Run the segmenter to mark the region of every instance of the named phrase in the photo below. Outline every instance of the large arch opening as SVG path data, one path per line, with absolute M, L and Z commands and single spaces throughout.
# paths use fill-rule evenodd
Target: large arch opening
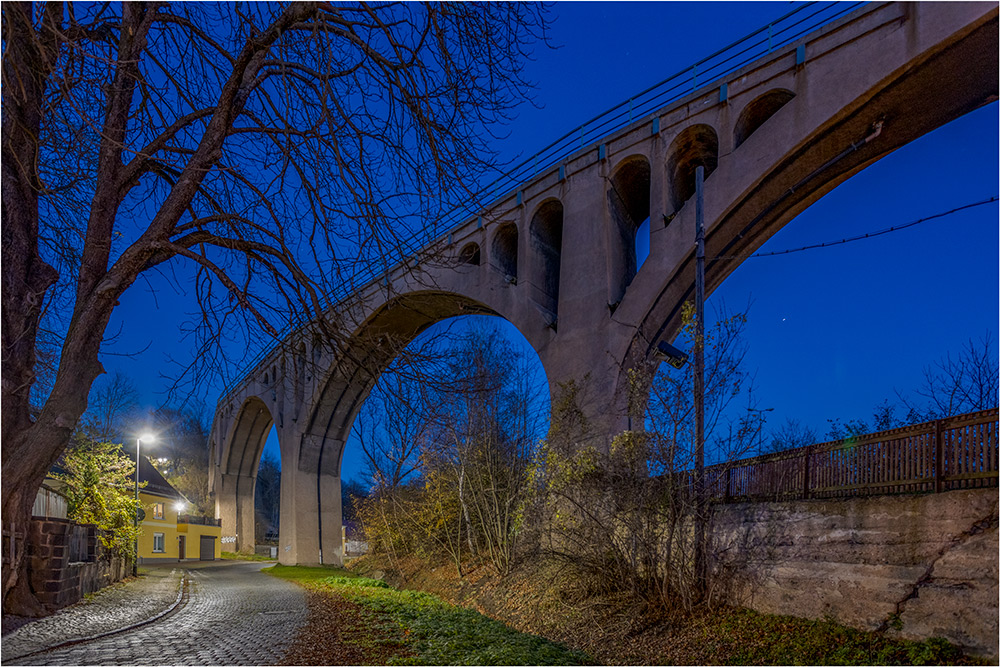
M 740 115 L 734 128 L 734 148 L 738 148 L 745 141 L 781 108 L 795 96 L 792 92 L 784 89 L 775 89 L 763 94 L 752 101 L 746 106 Z
M 342 460 L 342 479 L 358 475 L 369 489 L 369 495 L 359 507 L 344 508 L 348 544 L 354 544 L 349 510 L 361 515 L 365 525 L 366 549 L 399 554 L 440 552 L 459 565 L 473 558 L 493 559 L 500 569 L 515 539 L 518 506 L 528 495 L 531 467 L 538 445 L 548 429 L 549 395 L 545 372 L 535 352 L 514 326 L 499 317 L 459 316 L 435 323 L 405 346 L 374 383 L 353 422 Z
M 536 276 L 534 280 L 536 291 L 533 297 L 537 303 L 547 310 L 555 317 L 558 313 L 558 306 L 562 248 L 563 212 L 562 203 L 556 199 L 545 201 L 538 209 L 531 220 L 530 227 L 532 246 L 535 251 Z
M 243 403 L 233 424 L 221 461 L 219 476 L 215 486 L 216 500 L 216 514 L 222 521 L 222 551 L 253 552 L 256 535 L 256 490 L 259 467 L 266 442 L 273 431 L 274 421 L 267 404 L 258 397 L 250 397 Z
M 461 322 L 474 315 L 491 316 L 483 319 L 506 323 L 490 308 L 470 298 L 447 292 L 427 291 L 400 296 L 379 308 L 335 354 L 338 363 L 330 370 L 314 403 L 314 407 L 306 422 L 297 466 L 306 480 L 320 478 L 319 483 L 306 481 L 316 490 L 315 502 L 316 513 L 320 518 L 319 539 L 324 555 L 341 550 L 342 487 L 347 475 L 357 474 L 360 469 L 357 460 L 345 459 L 354 424 L 374 388 L 379 395 L 387 394 L 376 385 L 381 378 L 398 376 L 393 365 L 399 357 L 424 361 L 421 370 L 402 374 L 410 380 L 431 379 L 435 373 L 444 378 L 440 384 L 463 385 L 461 368 L 453 365 L 457 355 L 451 352 L 431 354 L 438 338 L 446 337 L 447 331 L 461 330 Z M 514 357 L 529 350 L 539 369 L 538 355 L 518 332 L 520 342 L 515 354 L 499 355 L 506 360 L 499 365 L 508 370 L 515 369 Z M 409 391 L 397 390 L 393 409 L 405 413 L 406 405 L 425 396 L 411 387 Z M 410 347 L 421 334 L 431 338 L 431 343 L 424 345 L 417 341 L 426 354 L 414 353 Z M 541 371 L 542 384 L 545 388 L 543 409 L 534 411 L 531 416 L 547 415 L 548 388 Z M 454 435 L 455 429 L 438 430 L 437 436 Z M 507 334 L 517 331 L 513 326 L 505 323 Z M 335 558 L 320 556 L 324 562 L 335 562 Z M 445 401 L 436 401 L 433 405 L 444 405 Z M 307 506 L 296 511 L 310 511 Z M 446 327 L 445 334 L 438 327 Z
M 705 124 L 697 124 L 688 127 L 679 133 L 670 146 L 667 169 L 670 180 L 671 203 L 676 213 L 695 193 L 696 186 L 695 181 L 697 167 L 701 166 L 705 168 L 705 180 L 717 168 L 719 146 L 718 137 L 714 128 Z
M 255 525 L 254 538 L 255 545 L 263 545 L 277 548 L 280 530 L 281 466 L 280 449 L 278 443 L 277 430 L 273 424 L 265 439 L 265 444 L 257 467 L 254 494 Z
M 609 303 L 616 306 L 624 296 L 626 290 L 635 277 L 642 262 L 648 254 L 651 177 L 650 162 L 643 156 L 634 156 L 625 159 L 619 164 L 611 178 L 608 199 L 612 230 L 612 246 L 610 254 L 611 287 Z
M 959 205 L 986 201 L 998 178 L 996 108 L 991 104 L 938 127 L 929 119 L 903 142 L 898 134 L 879 145 L 882 133 L 870 140 L 871 153 L 845 159 L 824 183 L 808 182 L 813 191 L 777 217 L 766 232 L 741 224 L 708 244 L 708 329 L 726 319 L 712 312 L 727 303 L 741 314 L 752 300 L 742 338 L 747 347 L 743 366 L 754 378 L 756 398 L 738 401 L 728 408 L 726 428 L 708 442 L 709 464 L 882 431 L 943 416 L 932 396 L 958 376 L 947 369 L 979 360 L 978 368 L 995 371 L 998 309 L 995 286 L 998 237 L 995 202 L 963 210 Z M 681 312 L 693 293 L 693 261 L 683 267 L 684 283 L 672 295 L 668 287 L 659 298 L 671 300 L 673 318 L 641 343 L 664 339 L 685 352 L 692 349 Z M 945 212 L 945 217 L 877 236 L 870 233 Z M 691 366 L 678 370 L 661 363 L 657 372 L 676 382 L 686 378 Z M 933 168 L 951 157 L 977 167 L 953 172 Z M 878 132 L 870 115 L 854 128 L 859 140 Z M 989 403 L 958 402 L 960 413 L 989 408 Z M 962 266 L 963 271 L 927 272 L 927 266 Z M 747 478 L 728 489 L 733 495 L 749 491 Z M 670 405 L 680 405 L 688 397 L 666 393 Z M 798 190 L 779 183 L 779 194 Z M 956 234 L 976 242 L 955 244 Z M 901 122 L 897 129 L 909 132 L 914 125 Z M 762 204 L 765 215 L 779 207 Z M 664 400 L 650 393 L 649 401 Z

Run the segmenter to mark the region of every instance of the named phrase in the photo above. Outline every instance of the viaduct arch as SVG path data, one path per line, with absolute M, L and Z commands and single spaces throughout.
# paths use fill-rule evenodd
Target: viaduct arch
M 285 563 L 340 563 L 340 459 L 354 417 L 378 374 L 390 362 L 395 349 L 387 342 L 406 343 L 435 321 L 461 314 L 482 313 L 505 317 L 518 328 L 538 354 L 552 388 L 587 376 L 591 402 L 582 406 L 602 439 L 626 427 L 623 394 L 625 371 L 649 362 L 657 343 L 677 335 L 681 305 L 692 297 L 694 280 L 694 210 L 690 200 L 694 167 L 705 165 L 706 287 L 710 294 L 743 260 L 798 214 L 837 185 L 899 147 L 968 112 L 997 100 L 997 7 L 990 3 L 871 4 L 715 82 L 582 150 L 520 188 L 402 265 L 360 290 L 341 306 L 338 345 L 331 346 L 304 327 L 278 346 L 220 401 L 212 428 L 210 484 L 225 536 L 235 538 L 235 548 L 253 547 L 253 488 L 261 447 L 272 422 L 277 430 L 282 460 L 280 562 Z M 635 267 L 635 232 L 646 217 L 650 220 L 650 253 L 640 269 Z

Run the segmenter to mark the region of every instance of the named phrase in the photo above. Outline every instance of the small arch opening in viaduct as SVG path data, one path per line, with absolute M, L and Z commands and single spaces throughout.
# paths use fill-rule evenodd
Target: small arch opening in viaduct
M 479 266 L 481 262 L 481 252 L 479 244 L 474 242 L 469 242 L 462 247 L 458 255 L 458 263 L 461 265 L 468 265 Z
M 775 89 L 761 95 L 748 103 L 740 115 L 734 128 L 734 147 L 738 148 L 742 144 L 768 120 L 795 96 L 792 92 L 784 89 Z
M 695 194 L 696 168 L 702 165 L 705 169 L 704 177 L 706 181 L 718 164 L 719 143 L 717 133 L 711 126 L 704 124 L 697 124 L 685 128 L 672 142 L 669 152 L 667 171 L 670 182 L 671 203 L 675 212 L 681 209 L 686 202 Z
M 493 265 L 504 277 L 510 283 L 516 283 L 518 275 L 518 230 L 515 223 L 510 222 L 499 225 L 494 235 L 492 249 Z
M 563 205 L 558 199 L 551 199 L 541 204 L 531 220 L 530 226 L 531 242 L 537 258 L 538 274 L 534 280 L 537 291 L 533 296 L 538 303 L 554 315 L 558 314 L 558 306 L 561 264 L 563 229 Z
M 639 248 L 645 249 L 641 259 L 648 255 L 650 226 L 649 225 L 651 182 L 651 166 L 646 156 L 631 156 L 620 163 L 611 178 L 608 194 L 608 202 L 612 228 L 612 246 L 610 256 L 611 286 L 609 303 L 616 305 L 624 296 L 626 290 L 635 277 L 641 264 Z

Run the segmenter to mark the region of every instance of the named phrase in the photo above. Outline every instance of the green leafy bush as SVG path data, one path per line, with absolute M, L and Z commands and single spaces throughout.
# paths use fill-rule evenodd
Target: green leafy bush
M 139 533 L 134 522 L 139 505 L 135 499 L 135 463 L 122 452 L 119 444 L 86 440 L 75 444 L 64 455 L 62 466 L 66 472 L 54 476 L 65 484 L 63 492 L 67 500 L 68 517 L 77 523 L 92 524 L 105 531 L 101 539 L 105 547 L 114 555 L 131 558 L 134 544 Z

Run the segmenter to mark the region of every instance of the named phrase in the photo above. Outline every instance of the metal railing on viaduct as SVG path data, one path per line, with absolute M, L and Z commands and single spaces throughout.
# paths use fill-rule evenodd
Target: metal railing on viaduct
M 840 440 L 807 446 L 706 468 L 707 493 L 713 500 L 727 502 L 824 498 L 919 492 L 938 492 L 956 489 L 995 487 L 998 483 L 998 408 L 986 410 Z

